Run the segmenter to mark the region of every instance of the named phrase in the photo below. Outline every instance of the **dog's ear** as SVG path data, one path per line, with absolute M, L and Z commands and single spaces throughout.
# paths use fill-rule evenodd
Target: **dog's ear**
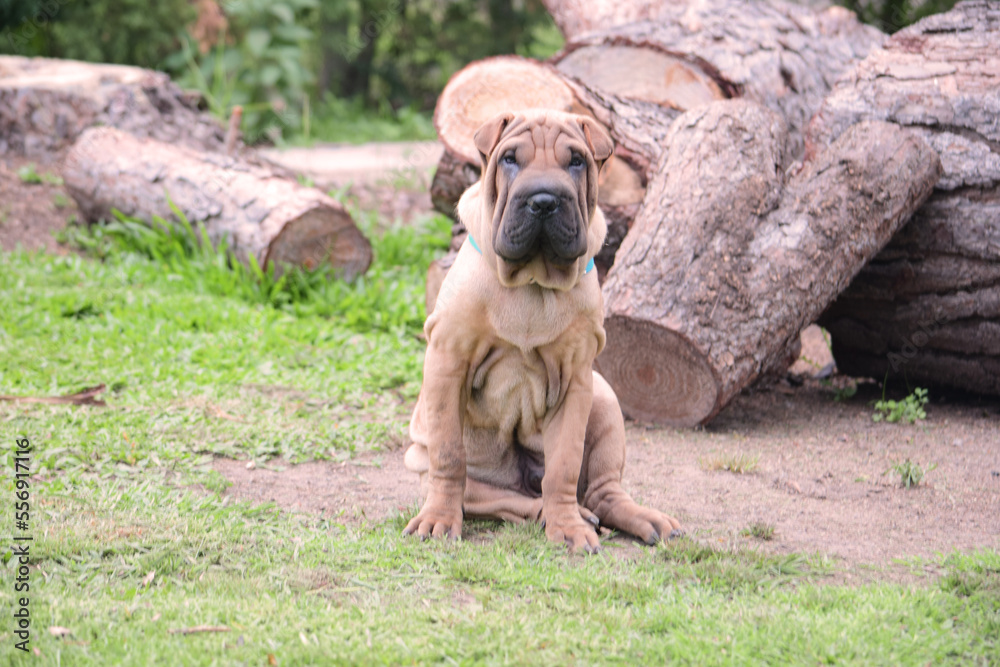
M 502 135 L 509 122 L 513 119 L 513 114 L 505 112 L 497 115 L 482 125 L 476 132 L 474 136 L 474 142 L 480 154 L 483 165 L 483 171 L 485 172 L 491 154 L 499 142 Z
M 593 119 L 588 117 L 582 116 L 578 121 L 581 126 L 589 148 L 600 169 L 601 164 L 611 156 L 614 147 L 612 139 L 604 127 Z

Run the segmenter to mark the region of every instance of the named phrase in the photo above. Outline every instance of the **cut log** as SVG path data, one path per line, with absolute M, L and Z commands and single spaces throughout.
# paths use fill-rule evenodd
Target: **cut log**
M 139 137 L 150 137 L 175 145 L 187 146 L 199 150 L 224 152 L 225 130 L 212 117 L 197 110 L 199 97 L 184 93 L 163 73 L 129 66 L 97 64 L 55 59 L 0 56 L 0 152 L 10 152 L 43 161 L 55 159 L 71 146 L 85 129 L 98 125 L 117 127 Z
M 338 275 L 349 280 L 367 270 L 372 258 L 371 246 L 339 203 L 314 188 L 305 187 L 264 167 L 249 164 L 227 156 L 203 153 L 150 139 L 140 139 L 115 128 L 94 128 L 84 131 L 66 157 L 62 173 L 67 188 L 87 220 L 110 219 L 112 208 L 148 222 L 155 216 L 168 220 L 177 220 L 168 202 L 172 202 L 192 224 L 202 223 L 213 245 L 225 241 L 238 259 L 247 264 L 252 254 L 262 266 L 273 264 L 278 271 L 286 265 L 314 268 L 328 261 Z
M 713 11 L 705 0 L 695 3 L 671 0 L 543 0 L 544 5 L 567 41 L 571 42 L 589 33 L 612 30 L 617 27 L 637 22 L 665 22 L 677 19 L 680 14 L 687 14 L 686 21 L 696 27 L 702 11 Z M 804 6 L 811 3 L 790 3 L 779 0 L 767 0 L 768 4 L 785 13 L 798 23 L 818 22 L 819 30 L 825 34 L 839 33 L 848 41 L 856 40 L 858 31 L 868 32 L 868 28 L 858 20 L 855 14 L 841 7 L 827 7 L 816 13 Z M 748 3 L 740 3 L 744 8 Z
M 459 71 L 451 78 L 439 97 L 434 114 L 434 125 L 447 150 L 466 162 L 478 165 L 481 159 L 473 141 L 474 133 L 481 125 L 501 112 L 515 112 L 534 108 L 573 111 L 574 101 L 572 92 L 554 71 L 533 60 L 516 56 L 499 56 L 475 62 Z
M 705 0 L 695 3 L 639 3 L 637 13 L 650 19 L 625 25 L 601 24 L 600 30 L 575 37 L 553 61 L 558 69 L 576 76 L 593 89 L 625 98 L 634 98 L 636 90 L 640 99 L 667 103 L 660 98 L 672 90 L 677 108 L 686 109 L 697 103 L 720 97 L 745 97 L 779 113 L 789 126 L 791 154 L 799 159 L 803 152 L 802 132 L 836 79 L 885 40 L 884 34 L 859 22 L 852 12 L 836 7 L 819 13 L 797 5 L 776 1 L 751 3 L 729 0 Z M 613 74 L 627 64 L 635 70 L 630 78 Z M 602 68 L 601 62 L 608 62 L 608 71 Z
M 653 46 L 637 47 L 631 45 L 603 44 L 584 46 L 570 50 L 558 62 L 557 68 L 563 73 L 584 82 L 590 87 L 625 98 L 645 101 L 682 110 L 686 110 L 705 103 L 734 96 L 735 89 L 724 93 L 717 82 L 700 68 Z
M 820 320 L 831 333 L 838 369 L 852 375 L 894 379 L 924 386 L 937 386 L 1000 395 L 998 336 L 1000 315 L 996 307 L 996 291 L 1000 286 L 1000 9 L 988 2 L 963 2 L 947 13 L 929 17 L 895 34 L 837 86 L 810 125 L 808 142 L 811 153 L 822 149 L 854 123 L 866 119 L 888 120 L 919 134 L 940 154 L 944 172 L 932 196 L 893 240 L 859 275 Z
M 812 321 L 927 197 L 941 173 L 936 153 L 918 137 L 886 123 L 862 123 L 850 129 L 785 184 L 787 128 L 778 115 L 743 99 L 705 105 L 682 115 L 671 128 L 655 178 L 649 184 L 643 206 L 604 285 L 607 344 L 596 365 L 615 390 L 625 414 L 635 419 L 688 427 L 708 421 L 742 389 L 779 364 L 803 328 Z
M 531 108 L 543 108 L 591 115 L 608 129 L 616 143 L 616 155 L 640 171 L 644 179 L 650 165 L 656 162 L 661 150 L 661 140 L 670 124 L 680 113 L 673 105 L 662 105 L 642 100 L 632 100 L 596 89 L 560 73 L 547 64 L 515 56 L 498 56 L 470 64 L 451 78 L 439 98 L 435 110 L 435 126 L 450 155 L 441 162 L 443 176 L 455 172 L 457 165 L 474 165 L 477 170 L 482 162 L 473 142 L 474 133 L 482 123 L 502 111 L 515 112 Z M 439 190 L 460 193 L 460 189 L 443 183 Z M 466 181 L 460 173 L 454 182 L 460 184 Z
M 434 209 L 454 219 L 457 217 L 456 206 L 459 199 L 466 189 L 480 179 L 480 166 L 478 161 L 474 163 L 467 161 L 450 151 L 445 150 L 437 166 L 430 188 L 430 197 Z
M 644 20 L 656 20 L 660 13 L 662 4 L 667 4 L 660 0 L 543 0 L 544 5 L 567 41 L 574 39 L 586 33 Z

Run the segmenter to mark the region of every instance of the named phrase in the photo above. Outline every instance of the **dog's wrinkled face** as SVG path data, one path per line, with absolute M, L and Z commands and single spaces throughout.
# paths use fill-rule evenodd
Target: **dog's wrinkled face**
M 501 284 L 512 287 L 532 283 L 555 289 L 571 289 L 579 279 L 586 263 L 600 248 L 606 231 L 604 220 L 597 208 L 597 185 L 600 168 L 611 155 L 612 143 L 606 131 L 591 118 L 552 111 L 528 111 L 517 114 L 502 114 L 484 124 L 474 136 L 483 161 L 477 237 L 481 245 L 489 244 L 495 256 Z

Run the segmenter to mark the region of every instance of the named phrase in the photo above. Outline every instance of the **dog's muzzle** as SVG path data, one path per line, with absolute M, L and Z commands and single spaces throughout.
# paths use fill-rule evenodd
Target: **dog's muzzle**
M 586 226 L 581 219 L 573 193 L 560 189 L 542 189 L 515 195 L 504 216 L 494 244 L 494 251 L 503 259 L 512 263 L 525 262 L 541 252 L 549 260 L 558 265 L 569 265 L 587 252 Z

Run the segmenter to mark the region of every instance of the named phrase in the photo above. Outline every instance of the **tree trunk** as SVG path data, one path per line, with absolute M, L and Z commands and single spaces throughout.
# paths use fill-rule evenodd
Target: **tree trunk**
M 703 0 L 696 3 L 635 3 L 636 13 L 649 19 L 625 25 L 602 23 L 599 31 L 576 37 L 553 59 L 558 69 L 605 93 L 686 109 L 718 97 L 744 97 L 779 113 L 789 126 L 791 154 L 799 159 L 803 152 L 802 131 L 840 75 L 886 38 L 880 31 L 861 24 L 852 12 L 836 7 L 820 13 L 780 1 L 748 3 L 731 0 Z
M 886 123 L 862 123 L 850 129 L 785 184 L 787 128 L 779 116 L 745 100 L 732 100 L 705 105 L 680 116 L 668 134 L 663 155 L 634 224 L 605 283 L 607 346 L 596 363 L 617 394 L 624 412 L 632 418 L 681 426 L 702 424 L 719 412 L 739 391 L 775 366 L 800 334 L 926 198 L 940 174 L 940 164 L 933 150 L 917 137 Z
M 216 120 L 198 110 L 198 98 L 184 93 L 163 73 L 128 66 L 96 64 L 65 60 L 0 56 L 0 152 L 11 152 L 44 161 L 51 160 L 70 147 L 83 131 L 95 125 L 116 127 L 139 137 L 150 137 L 174 145 L 186 146 L 199 150 L 224 152 L 225 130 Z
M 939 152 L 944 172 L 933 194 L 889 245 L 863 270 L 820 320 L 831 333 L 837 366 L 845 373 L 884 379 L 887 375 L 912 384 L 940 386 L 1000 395 L 1000 310 L 997 306 L 997 292 L 1000 288 L 1000 29 L 1000 11 L 986 1 L 959 3 L 951 12 L 930 17 L 895 34 L 835 88 L 810 126 L 809 151 L 816 152 L 842 134 L 848 126 L 865 119 L 885 120 L 911 128 Z
M 112 208 L 149 222 L 155 216 L 168 220 L 177 219 L 170 207 L 171 201 L 192 224 L 202 223 L 213 245 L 225 241 L 239 260 L 247 264 L 252 254 L 262 267 L 272 262 L 279 271 L 285 264 L 313 268 L 328 261 L 339 275 L 348 280 L 367 270 L 372 258 L 371 246 L 355 226 L 348 213 L 336 201 L 315 189 L 306 187 L 271 170 L 223 156 L 208 154 L 150 139 L 140 139 L 115 128 L 94 128 L 85 131 L 67 155 L 62 173 L 67 188 L 87 220 L 110 219 Z

